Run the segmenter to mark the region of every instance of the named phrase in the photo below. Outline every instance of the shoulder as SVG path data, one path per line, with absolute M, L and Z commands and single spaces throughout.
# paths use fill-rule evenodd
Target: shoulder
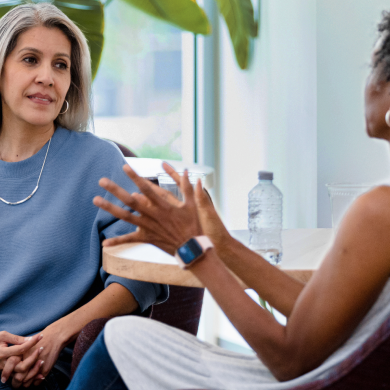
M 93 160 L 95 163 L 99 161 L 105 164 L 110 163 L 124 163 L 124 158 L 122 153 L 114 142 L 99 138 L 99 137 L 89 132 L 81 132 L 59 128 L 56 131 L 67 133 L 67 153 L 68 157 L 71 155 L 75 157 L 79 160 L 81 158 L 87 160 Z
M 94 151 L 105 151 L 109 153 L 121 153 L 119 149 L 114 142 L 100 138 L 97 136 L 89 132 L 85 132 L 69 131 L 71 136 L 71 142 L 82 147 L 88 147 L 89 150 Z
M 390 186 L 381 185 L 374 188 L 368 192 L 360 196 L 356 201 L 353 207 L 353 211 L 360 214 L 361 218 L 364 218 L 366 222 L 367 222 L 373 219 L 378 223 L 378 219 L 382 221 L 389 219 L 390 223 Z
M 390 230 L 390 186 L 379 186 L 366 193 L 358 197 L 346 214 L 341 224 L 336 238 L 336 242 L 344 243 L 347 242 L 352 243 L 354 247 L 363 250 L 364 247 L 369 247 L 373 250 L 380 250 L 384 256 L 388 259 L 390 258 L 390 246 L 389 242 Z M 375 257 L 372 252 L 370 258 Z M 386 262 L 390 265 L 390 261 Z

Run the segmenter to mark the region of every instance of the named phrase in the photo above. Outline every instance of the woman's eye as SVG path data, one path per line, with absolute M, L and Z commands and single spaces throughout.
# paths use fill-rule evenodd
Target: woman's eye
M 65 70 L 69 67 L 68 66 L 66 63 L 62 62 L 59 62 L 54 65 L 59 69 L 64 70 Z
M 32 57 L 27 57 L 23 59 L 23 61 L 29 64 L 36 64 L 37 62 L 36 58 Z

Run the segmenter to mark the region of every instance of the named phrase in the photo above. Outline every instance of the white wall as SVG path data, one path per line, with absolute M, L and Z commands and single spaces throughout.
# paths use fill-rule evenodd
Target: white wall
M 383 9 L 390 8 L 389 0 L 262 0 L 260 36 L 254 40 L 254 56 L 249 70 L 241 71 L 237 66 L 225 22 L 220 23 L 218 80 L 219 100 L 219 135 L 216 141 L 219 176 L 219 203 L 222 216 L 230 229 L 244 229 L 247 225 L 247 194 L 256 183 L 258 169 L 274 170 L 276 184 L 284 194 L 284 228 L 331 227 L 330 206 L 325 184 L 331 182 L 382 182 L 390 175 L 388 148 L 384 142 L 368 139 L 365 133 L 363 101 L 364 82 L 369 69 L 370 52 L 376 36 L 376 27 Z
M 381 17 L 381 10 L 390 9 L 390 2 L 386 0 L 317 0 L 317 99 L 318 121 L 317 125 L 318 139 L 318 227 L 331 227 L 330 206 L 325 183 L 336 182 L 363 182 L 372 183 L 383 180 L 390 175 L 388 147 L 384 141 L 370 140 L 365 131 L 363 95 L 365 80 L 369 70 L 370 53 L 376 38 L 376 26 Z
M 274 172 L 275 183 L 284 194 L 284 228 L 316 227 L 316 169 L 316 64 L 315 60 L 316 52 L 316 3 L 312 0 L 262 0 L 260 35 L 254 42 L 254 56 L 249 70 L 241 71 L 236 62 L 225 22 L 221 23 L 219 68 L 220 74 L 219 148 L 220 186 L 220 209 L 225 221 L 230 229 L 245 229 L 247 225 L 247 194 L 257 182 L 257 171 L 266 169 Z

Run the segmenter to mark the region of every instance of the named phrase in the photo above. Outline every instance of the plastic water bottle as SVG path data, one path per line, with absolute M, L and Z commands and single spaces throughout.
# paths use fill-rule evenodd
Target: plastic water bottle
M 282 204 L 283 196 L 279 189 L 273 183 L 273 172 L 260 171 L 258 174 L 259 182 L 249 193 L 248 198 L 248 226 L 250 233 L 249 247 L 260 255 L 272 264 L 278 264 L 282 258 L 282 241 L 281 237 L 282 225 Z

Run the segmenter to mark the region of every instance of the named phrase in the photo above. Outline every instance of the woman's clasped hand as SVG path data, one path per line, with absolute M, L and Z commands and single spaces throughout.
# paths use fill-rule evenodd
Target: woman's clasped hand
M 43 351 L 43 347 L 41 347 L 37 344 L 44 338 L 42 334 L 35 335 L 31 337 L 23 337 L 11 334 L 5 331 L 0 331 L 0 370 L 2 370 L 1 377 L 1 382 L 4 383 L 11 377 L 13 387 L 17 388 L 23 385 L 23 381 L 27 385 L 31 384 L 32 380 L 38 373 L 41 367 L 44 362 L 41 355 Z M 37 384 L 44 379 L 43 375 L 39 375 L 37 378 Z

